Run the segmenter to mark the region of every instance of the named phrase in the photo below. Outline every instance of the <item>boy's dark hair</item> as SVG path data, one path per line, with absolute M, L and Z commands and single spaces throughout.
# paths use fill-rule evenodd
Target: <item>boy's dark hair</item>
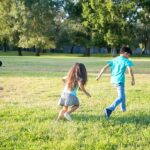
M 130 54 L 131 56 L 132 54 L 132 50 L 128 47 L 125 46 L 120 49 L 120 53 L 124 53 L 125 52 Z
M 2 65 L 2 61 L 0 61 L 0 68 Z

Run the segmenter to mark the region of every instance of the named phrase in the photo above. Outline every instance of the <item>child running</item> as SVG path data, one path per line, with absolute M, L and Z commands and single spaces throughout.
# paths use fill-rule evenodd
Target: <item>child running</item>
M 84 64 L 80 63 L 75 63 L 71 69 L 69 71 L 66 77 L 63 78 L 63 82 L 65 83 L 65 86 L 63 91 L 59 100 L 59 105 L 63 106 L 62 110 L 59 113 L 57 120 L 59 120 L 64 117 L 69 121 L 72 121 L 72 119 L 70 115 L 73 112 L 77 109 L 79 108 L 79 99 L 77 97 L 77 91 L 79 87 L 88 97 L 92 97 L 91 96 L 86 90 L 84 87 L 87 82 L 87 72 L 85 67 Z M 70 105 L 71 107 L 71 109 L 69 111 L 68 108 Z
M 134 76 L 132 69 L 133 64 L 132 61 L 128 60 L 129 57 L 132 53 L 131 49 L 127 47 L 122 47 L 122 49 L 120 51 L 120 56 L 119 56 L 114 59 L 110 61 L 108 61 L 107 65 L 104 66 L 96 79 L 97 81 L 109 66 L 111 70 L 111 82 L 113 83 L 117 90 L 118 96 L 116 100 L 109 106 L 104 110 L 105 115 L 107 119 L 109 118 L 111 114 L 120 103 L 121 105 L 121 109 L 124 113 L 126 110 L 126 106 L 125 89 L 124 90 L 125 82 L 125 72 L 127 67 L 129 74 L 130 74 L 132 79 L 131 81 L 131 85 L 135 85 L 135 81 Z

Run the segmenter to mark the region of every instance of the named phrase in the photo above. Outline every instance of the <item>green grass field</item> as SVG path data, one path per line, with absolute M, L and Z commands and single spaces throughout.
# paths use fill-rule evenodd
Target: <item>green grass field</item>
M 119 106 L 113 114 L 110 120 L 106 120 L 103 115 L 103 109 L 113 101 L 116 96 L 116 92 L 114 88 L 110 83 L 110 78 L 109 71 L 105 74 L 103 76 L 99 82 L 95 81 L 96 74 L 99 70 L 111 57 L 83 57 L 76 55 L 72 56 L 66 55 L 56 55 L 36 57 L 34 56 L 25 56 L 21 57 L 15 56 L 0 56 L 4 66 L 0 68 L 0 86 L 4 87 L 4 91 L 0 91 L 0 150 L 51 150 L 149 150 L 150 140 L 150 69 L 150 57 L 144 58 L 131 58 L 135 64 L 134 69 L 136 81 L 136 86 L 130 86 L 130 77 L 126 75 L 127 112 L 123 113 L 121 112 Z M 76 112 L 72 114 L 73 121 L 69 122 L 65 120 L 58 122 L 55 121 L 59 112 L 60 108 L 57 104 L 58 100 L 63 89 L 63 85 L 61 79 L 66 74 L 68 70 L 75 62 L 81 62 L 86 65 L 88 73 L 88 83 L 86 87 L 93 97 L 88 98 L 79 90 L 78 96 L 80 100 L 80 107 Z

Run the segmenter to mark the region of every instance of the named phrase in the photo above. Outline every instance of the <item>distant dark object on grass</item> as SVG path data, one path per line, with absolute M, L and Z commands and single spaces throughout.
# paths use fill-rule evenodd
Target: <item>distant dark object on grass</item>
M 2 65 L 2 61 L 0 61 L 0 68 Z

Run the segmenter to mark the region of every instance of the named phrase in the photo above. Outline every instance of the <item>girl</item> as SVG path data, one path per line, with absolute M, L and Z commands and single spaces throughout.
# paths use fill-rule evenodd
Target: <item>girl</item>
M 84 64 L 80 63 L 75 63 L 71 69 L 69 71 L 66 77 L 63 78 L 63 82 L 65 83 L 65 86 L 63 91 L 59 100 L 59 105 L 63 106 L 62 110 L 59 113 L 57 120 L 64 117 L 68 120 L 70 121 L 72 120 L 70 114 L 76 110 L 78 107 L 79 109 L 79 101 L 77 97 L 77 91 L 79 87 L 88 97 L 91 97 L 91 95 L 86 91 L 84 87 L 87 81 L 87 72 L 85 67 Z M 67 107 L 72 106 L 70 110 L 67 109 L 69 108 Z

